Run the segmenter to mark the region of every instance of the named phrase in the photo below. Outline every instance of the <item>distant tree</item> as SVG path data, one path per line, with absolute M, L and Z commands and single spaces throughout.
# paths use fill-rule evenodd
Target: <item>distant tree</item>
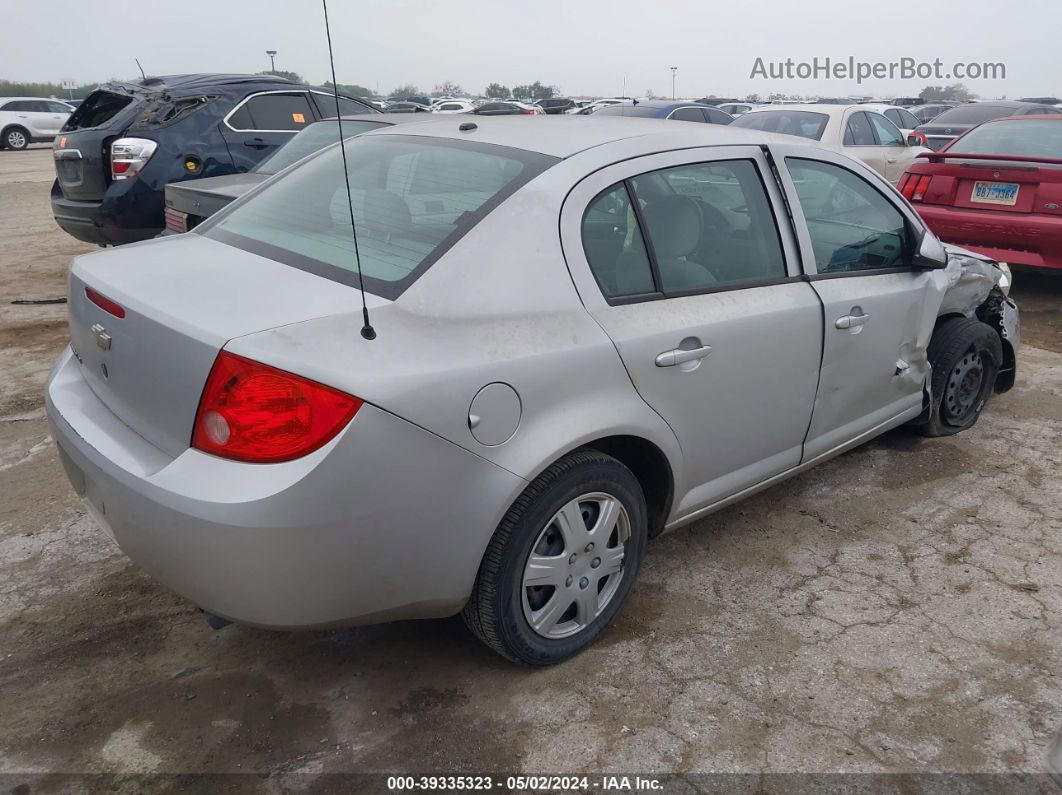
M 446 80 L 441 83 L 436 85 L 432 92 L 432 96 L 456 96 L 463 93 L 463 89 L 457 84 L 450 80 Z
M 360 98 L 371 98 L 375 95 L 371 89 L 355 84 L 338 84 L 339 93 Z M 326 88 L 332 89 L 332 83 L 326 80 L 322 85 Z
M 299 74 L 292 71 L 278 70 L 267 70 L 265 71 L 257 72 L 258 75 L 271 75 L 287 79 L 297 83 L 305 83 L 304 79 Z
M 745 98 L 745 102 L 756 103 L 761 102 L 761 96 L 757 93 L 750 93 Z
M 940 100 L 949 101 L 963 102 L 973 98 L 973 95 L 965 85 L 961 83 L 956 83 L 949 86 L 926 86 L 920 93 L 918 97 L 926 101 L 936 101 Z
M 98 85 L 97 83 L 81 84 L 74 88 L 70 89 L 63 88 L 62 84 L 42 82 L 14 82 L 0 79 L 0 96 L 56 97 L 62 99 L 74 99 L 87 97 Z
M 485 95 L 490 98 L 501 99 L 508 98 L 510 95 L 510 90 L 505 86 L 496 82 L 492 82 L 485 88 Z
M 524 100 L 533 100 L 548 99 L 553 97 L 559 91 L 555 86 L 544 86 L 538 80 L 531 84 L 516 86 L 512 90 L 514 98 Z
M 399 85 L 388 95 L 392 97 L 402 98 L 421 95 L 421 90 L 413 84 L 406 84 L 404 85 Z

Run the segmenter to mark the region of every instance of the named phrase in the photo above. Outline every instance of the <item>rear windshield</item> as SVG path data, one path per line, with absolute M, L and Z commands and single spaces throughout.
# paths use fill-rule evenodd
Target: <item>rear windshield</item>
M 798 136 L 819 141 L 830 118 L 825 114 L 806 111 L 772 110 L 766 111 L 749 112 L 738 117 L 732 122 L 731 126 Z
M 90 94 L 73 113 L 68 119 L 63 130 L 68 131 L 98 127 L 109 121 L 124 108 L 134 100 L 132 96 L 99 90 Z
M 595 115 L 610 115 L 636 117 L 654 117 L 659 114 L 660 109 L 655 107 L 636 106 L 616 104 L 602 106 L 595 110 Z
M 440 256 L 510 194 L 557 161 L 548 156 L 510 148 L 465 141 L 393 135 L 374 135 L 350 139 L 346 144 L 347 167 L 365 289 L 386 298 L 396 298 Z M 283 263 L 352 286 L 359 285 L 341 150 L 335 145 L 303 165 L 198 227 L 206 236 Z
M 1010 116 L 1020 112 L 1021 110 L 1003 106 L 976 103 L 946 110 L 934 119 L 934 124 L 977 124 L 988 120 L 1005 116 Z
M 1034 120 L 1003 120 L 985 124 L 974 129 L 953 143 L 948 149 L 948 153 L 1001 154 L 1051 158 L 1062 158 L 1062 121 Z
M 274 174 L 303 158 L 320 150 L 338 141 L 339 125 L 334 121 L 322 121 L 310 125 L 299 132 L 273 154 L 261 162 L 252 170 L 257 173 Z M 350 121 L 344 120 L 342 126 L 345 139 L 384 126 L 379 122 L 355 120 Z

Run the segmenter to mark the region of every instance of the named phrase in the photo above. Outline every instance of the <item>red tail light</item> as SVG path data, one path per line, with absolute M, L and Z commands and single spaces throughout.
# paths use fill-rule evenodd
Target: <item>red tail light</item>
M 254 463 L 273 463 L 291 460 L 313 452 L 331 440 L 352 419 L 363 403 L 360 399 L 308 379 L 223 351 L 216 359 L 205 386 L 196 417 L 192 441 L 193 448 L 225 458 Z
M 921 175 L 908 172 L 903 175 L 897 186 L 903 196 L 912 202 L 923 201 L 926 192 L 932 179 L 932 175 Z
M 536 111 L 532 109 L 527 109 L 522 111 L 523 115 L 535 115 Z
M 923 175 L 918 178 L 917 184 L 914 188 L 910 200 L 913 202 L 922 202 L 932 179 L 931 175 Z
M 124 318 L 126 313 L 122 306 L 91 288 L 85 287 L 85 293 L 87 298 L 102 309 L 112 315 L 119 318 Z

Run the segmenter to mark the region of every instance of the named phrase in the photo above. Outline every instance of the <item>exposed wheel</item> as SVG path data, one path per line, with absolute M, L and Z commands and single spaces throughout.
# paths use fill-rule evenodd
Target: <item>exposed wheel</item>
M 974 425 L 992 392 L 1002 360 L 1002 345 L 998 334 L 989 326 L 973 318 L 954 318 L 945 321 L 936 329 L 929 345 L 928 355 L 932 370 L 932 402 L 928 418 L 920 427 L 921 432 L 929 437 L 955 434 Z
M 591 643 L 612 620 L 628 596 L 643 559 L 647 535 L 646 502 L 636 477 L 620 461 L 596 451 L 582 450 L 565 456 L 532 482 L 505 515 L 488 546 L 463 617 L 470 629 L 488 646 L 513 661 L 536 665 L 554 664 L 575 655 Z
M 27 131 L 19 127 L 10 127 L 3 132 L 3 143 L 5 147 L 14 150 L 22 150 L 26 149 L 30 141 Z

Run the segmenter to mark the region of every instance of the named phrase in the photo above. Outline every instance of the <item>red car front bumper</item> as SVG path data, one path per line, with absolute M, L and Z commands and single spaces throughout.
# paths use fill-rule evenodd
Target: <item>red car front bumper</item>
M 943 241 L 976 251 L 994 259 L 1013 265 L 1062 269 L 1062 217 L 1048 217 L 1036 215 L 1004 213 L 988 210 L 975 210 L 916 203 L 914 207 L 933 232 Z

